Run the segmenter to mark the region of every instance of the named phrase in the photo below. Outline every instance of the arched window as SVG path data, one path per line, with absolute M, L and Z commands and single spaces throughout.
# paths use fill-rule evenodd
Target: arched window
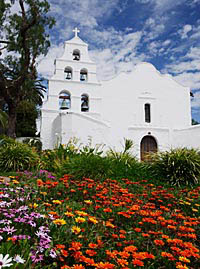
M 87 94 L 82 94 L 81 97 L 81 111 L 84 112 L 88 112 L 89 110 L 89 98 Z
M 66 67 L 64 71 L 65 75 L 65 79 L 70 80 L 72 79 L 72 68 L 70 67 Z
M 148 103 L 144 105 L 145 115 L 145 122 L 150 123 L 151 121 L 151 110 L 150 103 L 149 105 Z
M 59 96 L 59 108 L 62 110 L 70 109 L 71 107 L 71 94 L 67 91 L 62 91 Z
M 88 77 L 88 74 L 87 69 L 81 69 L 80 74 L 80 81 L 87 81 Z
M 77 49 L 76 48 L 73 52 L 73 60 L 78 61 L 80 60 L 80 51 Z

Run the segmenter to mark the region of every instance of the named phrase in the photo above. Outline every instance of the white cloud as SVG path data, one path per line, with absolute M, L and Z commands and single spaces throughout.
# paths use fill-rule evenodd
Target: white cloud
M 118 4 L 120 0 L 111 0 L 107 1 L 97 0 L 60 0 L 54 1 L 56 0 L 50 0 L 51 8 L 51 14 L 57 19 L 57 23 L 56 28 L 60 38 L 66 39 L 65 30 L 72 29 L 76 25 L 81 25 L 82 28 L 87 27 L 92 29 L 98 26 L 98 22 L 107 18 L 112 14 L 114 10 L 118 10 L 120 12 Z M 125 9 L 125 4 L 124 7 Z
M 64 51 L 64 47 L 62 46 L 65 44 L 60 44 L 57 46 L 52 46 L 49 51 L 47 55 L 45 57 L 41 57 L 38 62 L 38 69 L 37 67 L 38 72 L 42 74 L 45 78 L 49 78 L 53 75 L 54 69 L 54 60 L 59 57 L 61 57 Z
M 187 24 L 183 26 L 184 27 L 177 32 L 180 34 L 182 40 L 183 39 L 188 37 L 188 33 L 191 32 L 192 28 L 192 26 L 188 24 Z
M 174 79 L 178 82 L 185 86 L 187 86 L 191 88 L 192 89 L 200 89 L 200 72 L 196 72 L 194 73 L 185 71 L 185 72 L 182 73 L 178 75 L 174 76 Z
M 118 42 L 110 43 L 109 47 L 101 50 L 94 50 L 89 53 L 93 59 L 97 64 L 98 79 L 102 80 L 106 80 L 110 79 L 118 73 L 123 71 L 126 72 L 131 71 L 136 63 L 140 62 L 144 59 L 144 55 L 137 55 L 137 47 L 140 41 L 142 32 L 137 32 L 133 33 L 126 34 L 118 33 Z

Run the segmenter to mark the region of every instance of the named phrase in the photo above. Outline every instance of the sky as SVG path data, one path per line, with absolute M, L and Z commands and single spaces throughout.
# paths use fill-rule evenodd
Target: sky
M 194 95 L 191 99 L 192 113 L 192 117 L 196 120 L 200 122 L 200 0 L 49 0 L 51 7 L 50 13 L 56 20 L 56 24 L 50 32 L 50 37 L 51 45 L 49 52 L 45 58 L 40 59 L 38 67 L 39 72 L 46 78 L 52 77 L 54 70 L 54 60 L 62 55 L 64 41 L 71 39 L 75 34 L 71 31 L 77 26 L 80 30 L 79 36 L 82 40 L 89 44 L 89 51 L 91 59 L 95 61 L 97 65 L 97 74 L 99 80 L 106 80 L 110 79 L 117 74 L 123 71 L 128 72 L 132 70 L 136 64 L 143 61 L 152 63 L 162 74 L 168 73 L 172 75 L 176 81 L 185 86 L 189 86 Z

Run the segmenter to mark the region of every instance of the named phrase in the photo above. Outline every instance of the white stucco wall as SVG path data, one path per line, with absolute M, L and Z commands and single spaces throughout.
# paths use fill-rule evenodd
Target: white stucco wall
M 189 128 L 181 129 L 182 130 L 175 129 L 173 135 L 173 147 L 181 147 L 196 148 L 200 149 L 200 125 L 194 125 Z

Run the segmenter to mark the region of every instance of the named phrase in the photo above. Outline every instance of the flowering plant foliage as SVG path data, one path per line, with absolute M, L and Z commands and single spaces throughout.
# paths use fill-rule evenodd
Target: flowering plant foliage
M 40 171 L 36 176 L 28 172 L 22 173 L 17 177 L 13 177 L 9 183 L 0 183 L 0 269 L 5 262 L 10 268 L 71 268 L 76 269 L 93 268 L 101 269 L 114 268 L 118 269 L 137 268 L 190 268 L 196 269 L 200 267 L 199 237 L 200 231 L 200 204 L 199 187 L 192 189 L 175 189 L 149 184 L 147 180 L 131 181 L 127 179 L 117 180 L 94 180 L 87 178 L 78 181 L 67 174 L 58 180 L 47 171 Z

